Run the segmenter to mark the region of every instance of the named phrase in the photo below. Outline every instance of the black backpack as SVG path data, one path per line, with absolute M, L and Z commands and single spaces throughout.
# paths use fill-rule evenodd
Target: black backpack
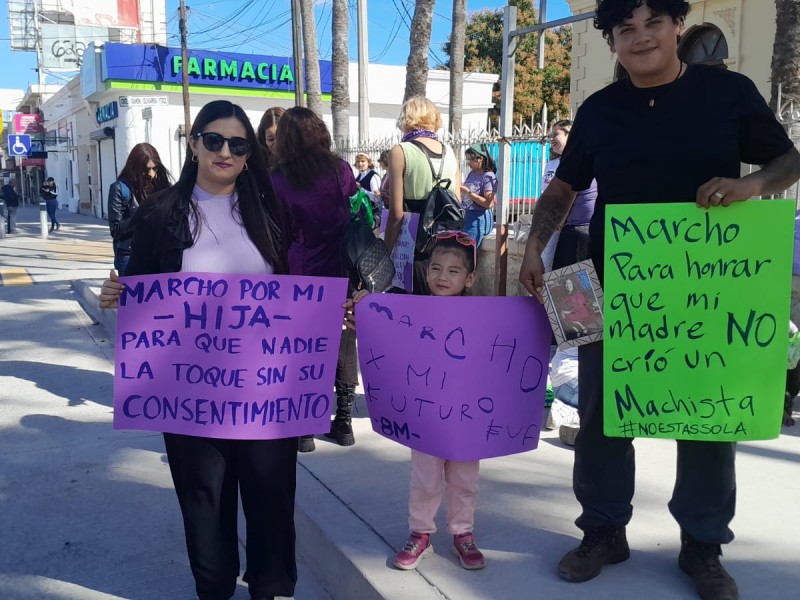
M 434 183 L 432 188 L 425 200 L 424 208 L 420 215 L 415 245 L 415 253 L 420 256 L 430 253 L 435 237 L 438 232 L 449 230 L 462 230 L 464 225 L 465 211 L 460 200 L 450 188 L 452 180 L 441 178 L 445 161 L 447 145 L 442 144 L 442 154 L 440 168 L 436 173 L 426 147 L 422 144 L 413 140 L 411 142 L 422 150 L 429 164 Z

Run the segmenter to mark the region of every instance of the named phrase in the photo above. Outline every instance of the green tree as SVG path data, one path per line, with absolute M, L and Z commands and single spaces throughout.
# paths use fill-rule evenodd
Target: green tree
M 535 115 L 538 122 L 544 102 L 548 107 L 548 114 L 553 118 L 559 113 L 563 117 L 569 114 L 570 66 L 571 62 L 572 28 L 567 26 L 552 30 L 548 30 L 545 37 L 545 69 L 539 70 L 537 66 L 537 35 L 531 34 L 518 38 L 515 73 L 514 123 L 530 122 L 531 115 Z M 503 17 L 501 10 L 485 9 L 469 14 L 466 27 L 465 56 L 465 70 L 470 71 L 501 74 L 502 65 Z M 533 26 L 538 22 L 532 0 L 511 0 L 510 4 L 518 7 L 517 28 Z M 499 99 L 501 86 L 499 81 L 493 93 L 494 107 L 489 113 L 493 125 L 499 122 Z M 450 56 L 450 43 L 445 43 L 444 51 Z

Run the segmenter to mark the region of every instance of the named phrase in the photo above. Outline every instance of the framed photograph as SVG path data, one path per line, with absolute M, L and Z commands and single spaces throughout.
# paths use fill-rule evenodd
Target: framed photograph
M 544 294 L 546 309 L 558 346 L 562 348 L 573 347 L 601 340 L 603 333 L 603 294 L 592 260 L 587 260 L 544 274 Z

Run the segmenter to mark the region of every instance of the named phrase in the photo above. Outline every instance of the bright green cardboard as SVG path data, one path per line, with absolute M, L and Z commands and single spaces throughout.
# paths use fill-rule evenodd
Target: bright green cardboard
M 604 426 L 606 436 L 729 441 L 771 439 L 779 436 L 786 378 L 795 203 L 791 200 L 753 200 L 705 210 L 688 203 L 612 205 L 606 207 L 604 290 Z

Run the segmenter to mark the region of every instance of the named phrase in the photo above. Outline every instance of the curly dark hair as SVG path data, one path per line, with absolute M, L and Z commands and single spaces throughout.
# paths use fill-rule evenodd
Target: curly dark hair
M 594 27 L 602 32 L 603 37 L 608 41 L 613 41 L 613 28 L 619 25 L 632 16 L 633 11 L 644 4 L 651 8 L 654 13 L 658 14 L 669 15 L 675 23 L 682 21 L 689 12 L 689 2 L 685 0 L 598 0 L 594 20 Z

